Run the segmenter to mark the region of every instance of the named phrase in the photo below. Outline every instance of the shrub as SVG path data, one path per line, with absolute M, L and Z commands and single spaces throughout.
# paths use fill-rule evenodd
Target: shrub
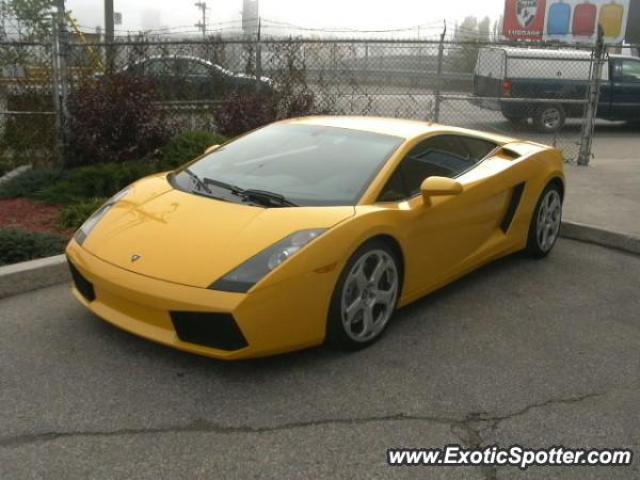
M 201 155 L 207 147 L 226 141 L 224 137 L 209 132 L 193 131 L 177 136 L 161 150 L 158 159 L 147 159 L 117 163 L 107 163 L 73 168 L 67 170 L 33 169 L 0 186 L 0 198 L 8 198 L 27 197 L 45 201 L 49 203 L 70 204 L 101 198 L 107 198 L 139 179 L 158 172 L 173 169 Z
M 315 105 L 315 94 L 305 89 L 296 93 L 290 91 L 286 92 L 268 91 L 258 93 L 245 91 L 234 94 L 227 100 L 218 105 L 214 110 L 215 122 L 219 132 L 228 137 L 234 137 L 281 119 L 303 116 L 319 113 Z
M 28 197 L 32 197 L 39 192 L 48 187 L 56 183 L 61 177 L 62 173 L 60 170 L 46 169 L 32 169 L 14 178 L 7 182 L 0 185 L 0 199 L 9 198 Z
M 106 198 L 94 198 L 96 199 L 85 200 L 65 207 L 60 216 L 60 227 L 68 229 L 78 229 L 84 222 L 88 218 L 105 203 Z
M 0 146 L 9 152 L 14 165 L 18 165 L 27 163 L 43 165 L 50 164 L 54 160 L 56 136 L 55 131 L 55 115 L 37 114 L 11 115 L 7 116 L 4 127 L 0 136 Z M 32 92 L 19 94 L 8 94 L 6 98 L 6 107 L 7 111 L 30 112 L 49 112 L 54 111 L 52 95 L 43 93 Z
M 280 106 L 281 114 L 283 118 L 291 118 L 321 113 L 315 106 L 315 95 L 310 92 L 302 92 L 295 95 L 281 97 Z
M 221 134 L 230 137 L 234 137 L 254 129 L 270 123 L 277 119 L 277 105 L 272 93 L 244 92 L 239 92 L 234 94 L 227 100 L 218 105 L 215 109 L 214 112 L 217 129 Z
M 206 148 L 216 144 L 221 144 L 225 142 L 226 138 L 218 134 L 205 131 L 191 131 L 177 136 L 168 143 L 161 151 L 160 162 L 163 169 L 174 169 L 190 161 L 203 154 Z
M 162 112 L 152 102 L 156 95 L 156 87 L 151 79 L 125 74 L 117 74 L 97 81 L 91 80 L 86 82 L 72 94 L 69 100 L 70 125 L 71 137 L 69 143 L 68 160 L 71 165 L 83 165 L 112 162 L 122 162 L 142 158 L 165 143 L 169 134 Z
M 51 203 L 69 204 L 84 200 L 110 197 L 128 185 L 141 178 L 156 172 L 158 168 L 156 164 L 146 161 L 130 162 L 117 164 L 113 163 L 76 168 L 65 172 L 64 176 L 56 183 L 47 188 L 41 190 L 33 196 L 38 199 Z
M 0 265 L 5 265 L 59 254 L 63 252 L 67 240 L 63 237 L 57 235 L 41 233 L 33 233 L 22 230 L 5 228 L 0 230 Z

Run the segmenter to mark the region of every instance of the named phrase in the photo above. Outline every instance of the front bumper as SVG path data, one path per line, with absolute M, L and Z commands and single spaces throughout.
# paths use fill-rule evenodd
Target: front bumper
M 324 341 L 329 304 L 336 278 L 336 272 L 322 273 L 310 272 L 289 280 L 245 294 L 223 292 L 177 284 L 152 278 L 122 269 L 94 256 L 72 239 L 66 251 L 74 276 L 73 294 L 78 301 L 102 319 L 128 332 L 180 350 L 225 360 L 232 360 L 267 356 L 319 345 Z M 232 342 L 223 340 L 224 349 L 208 346 L 204 343 L 220 344 L 219 338 L 207 343 L 207 335 L 234 330 L 228 319 L 238 327 Z M 227 325 L 215 325 L 216 328 L 207 328 L 209 322 L 224 321 Z

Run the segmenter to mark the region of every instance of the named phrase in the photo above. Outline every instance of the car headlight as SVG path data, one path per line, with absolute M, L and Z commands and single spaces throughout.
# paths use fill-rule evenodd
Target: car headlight
M 130 191 L 130 187 L 127 187 L 113 196 L 108 201 L 89 217 L 77 231 L 74 238 L 78 244 L 82 245 L 91 232 L 114 205 L 128 195 Z
M 313 229 L 296 232 L 263 251 L 217 281 L 212 284 L 209 288 L 215 290 L 240 293 L 245 293 L 269 273 L 293 256 L 305 246 L 326 231 L 326 229 Z

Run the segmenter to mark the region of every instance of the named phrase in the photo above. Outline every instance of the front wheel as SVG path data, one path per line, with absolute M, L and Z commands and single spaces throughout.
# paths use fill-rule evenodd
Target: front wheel
M 332 299 L 327 326 L 327 344 L 333 347 L 350 350 L 357 350 L 371 345 L 381 337 L 396 309 L 401 286 L 400 263 L 395 252 L 384 241 L 372 240 L 358 249 L 347 263 L 336 286 Z
M 547 256 L 553 248 L 558 238 L 561 224 L 562 214 L 562 197 L 560 188 L 557 184 L 553 183 L 546 187 L 536 207 L 529 229 L 527 248 L 528 253 L 534 257 L 539 258 Z

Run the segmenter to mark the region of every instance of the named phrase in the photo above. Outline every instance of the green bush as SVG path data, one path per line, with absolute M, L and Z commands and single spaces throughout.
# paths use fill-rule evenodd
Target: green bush
M 61 254 L 64 250 L 67 240 L 63 237 L 57 235 L 42 233 L 34 233 L 16 229 L 0 229 L 0 265 L 5 265 Z
M 146 176 L 163 171 L 173 169 L 201 155 L 208 146 L 226 142 L 225 138 L 217 134 L 201 131 L 193 131 L 179 135 L 161 149 L 157 158 L 117 163 L 106 163 L 74 168 L 67 170 L 33 169 L 0 186 L 0 199 L 5 198 L 27 197 L 51 203 L 70 205 L 75 203 L 110 197 L 128 185 Z
M 221 135 L 205 131 L 190 131 L 175 137 L 162 149 L 160 159 L 163 169 L 174 169 L 202 155 L 206 148 L 216 144 L 223 144 L 227 139 Z
M 109 197 L 136 180 L 161 170 L 157 162 L 144 161 L 115 164 L 105 164 L 76 168 L 64 171 L 45 169 L 33 169 L 0 186 L 0 199 L 7 198 L 27 197 L 52 203 L 67 204 L 89 199 Z
M 51 203 L 70 204 L 89 199 L 110 197 L 133 182 L 145 176 L 155 173 L 158 169 L 154 163 L 146 161 L 130 162 L 118 164 L 104 164 L 77 168 L 67 171 L 60 180 L 52 185 L 37 192 L 33 197 Z
M 66 206 L 61 213 L 59 222 L 61 227 L 74 230 L 80 227 L 84 222 L 88 218 L 105 203 L 106 198 L 95 198 Z
M 1 177 L 7 173 L 12 169 L 11 165 L 8 161 L 1 159 L 0 160 L 0 177 Z
M 10 181 L 0 185 L 0 199 L 23 197 L 32 197 L 47 188 L 59 181 L 62 175 L 61 170 L 43 169 L 32 169 L 16 177 Z
M 53 160 L 55 149 L 55 115 L 27 114 L 25 115 L 10 115 L 6 117 L 6 121 L 0 137 L 0 147 L 10 150 L 14 163 L 19 164 L 29 163 L 34 164 L 47 164 Z M 6 98 L 6 107 L 7 111 L 30 112 L 53 112 L 53 97 L 49 94 L 33 92 L 19 94 L 8 94 Z

